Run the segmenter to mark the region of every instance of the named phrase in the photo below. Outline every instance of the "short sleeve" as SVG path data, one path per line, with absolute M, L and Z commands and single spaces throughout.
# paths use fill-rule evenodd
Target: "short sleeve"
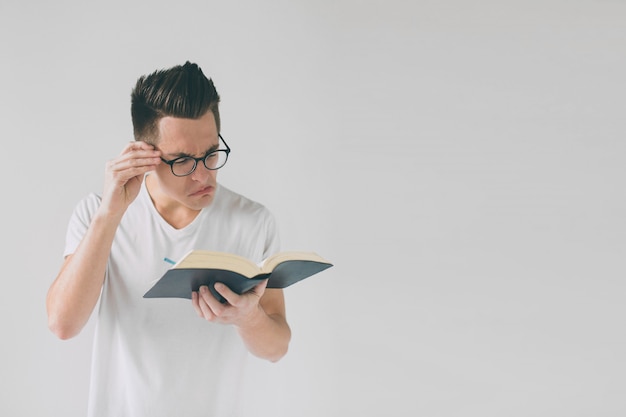
M 67 230 L 65 248 L 63 253 L 64 257 L 73 254 L 85 235 L 93 217 L 101 202 L 101 198 L 95 194 L 90 194 L 78 203 L 70 219 Z
M 263 260 L 264 259 L 280 251 L 280 240 L 278 227 L 275 218 L 272 213 L 266 210 L 266 238 L 263 256 Z

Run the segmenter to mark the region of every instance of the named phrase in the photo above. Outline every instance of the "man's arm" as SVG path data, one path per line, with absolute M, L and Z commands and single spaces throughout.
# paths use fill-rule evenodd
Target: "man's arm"
M 236 294 L 226 286 L 219 283 L 215 284 L 215 288 L 229 303 L 221 304 L 210 292 L 206 286 L 200 288 L 199 293 L 192 292 L 192 303 L 199 316 L 209 321 L 235 325 L 244 343 L 250 352 L 256 356 L 274 362 L 280 360 L 287 352 L 291 336 L 291 332 L 286 319 L 283 291 L 279 289 L 266 289 L 267 281 L 266 279 L 251 291 L 241 295 Z
M 86 323 L 98 300 L 104 279 L 106 265 L 114 235 L 117 228 L 117 221 L 96 214 L 75 253 L 66 257 L 60 272 L 50 288 L 47 296 L 46 305 L 48 313 L 48 324 L 53 333 L 61 339 L 68 339 L 77 335 Z
M 126 147 L 119 157 L 109 162 L 106 169 L 104 190 L 101 204 L 93 218 L 85 235 L 74 253 L 66 258 L 58 275 L 48 291 L 46 302 L 49 328 L 61 339 L 68 339 L 78 334 L 87 322 L 99 298 L 105 275 L 106 265 L 117 228 L 128 206 L 137 196 L 145 173 L 154 169 L 160 163 L 159 154 L 152 146 L 142 142 L 133 142 Z

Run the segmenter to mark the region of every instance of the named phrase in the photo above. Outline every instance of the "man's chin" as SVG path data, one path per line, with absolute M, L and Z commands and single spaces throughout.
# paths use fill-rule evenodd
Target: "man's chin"
M 214 189 L 212 192 L 199 195 L 195 196 L 189 196 L 186 200 L 186 204 L 190 209 L 200 210 L 209 206 L 212 202 L 214 198 Z

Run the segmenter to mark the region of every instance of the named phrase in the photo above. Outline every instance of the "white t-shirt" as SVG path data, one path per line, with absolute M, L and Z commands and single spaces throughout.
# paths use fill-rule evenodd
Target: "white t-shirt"
M 137 199 L 130 205 L 119 226 L 112 245 L 100 301 L 93 350 L 89 407 L 89 417 L 240 416 L 242 407 L 241 390 L 243 383 L 248 353 L 234 326 L 210 323 L 198 317 L 190 301 L 186 299 L 143 299 L 143 295 L 171 266 L 163 258 L 178 260 L 192 248 L 231 252 L 259 262 L 279 249 L 277 228 L 273 217 L 265 207 L 218 185 L 213 202 L 199 213 L 192 223 L 182 229 L 174 229 L 157 212 L 147 191 L 145 180 Z M 73 254 L 82 239 L 101 200 L 97 195 L 91 194 L 79 203 L 70 221 L 66 242 L 65 255 Z

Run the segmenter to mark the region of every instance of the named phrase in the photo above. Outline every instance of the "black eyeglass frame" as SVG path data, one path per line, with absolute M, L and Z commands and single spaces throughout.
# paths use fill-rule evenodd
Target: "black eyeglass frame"
M 206 169 L 211 170 L 217 170 L 223 167 L 227 163 L 228 159 L 231 149 L 222 136 L 218 133 L 218 138 L 223 142 L 227 149 L 218 149 L 210 152 L 203 156 L 199 158 L 195 158 L 191 156 L 182 156 L 168 161 L 161 157 L 160 159 L 165 163 L 169 165 L 171 170 L 172 174 L 177 177 L 184 177 L 192 174 L 197 168 L 198 162 L 202 161 Z M 177 175 L 174 171 L 174 163 L 183 159 L 192 159 L 194 162 L 193 168 L 185 175 Z M 209 168 L 206 164 L 207 158 L 219 152 L 225 152 L 226 156 L 224 163 L 220 166 L 216 168 Z

